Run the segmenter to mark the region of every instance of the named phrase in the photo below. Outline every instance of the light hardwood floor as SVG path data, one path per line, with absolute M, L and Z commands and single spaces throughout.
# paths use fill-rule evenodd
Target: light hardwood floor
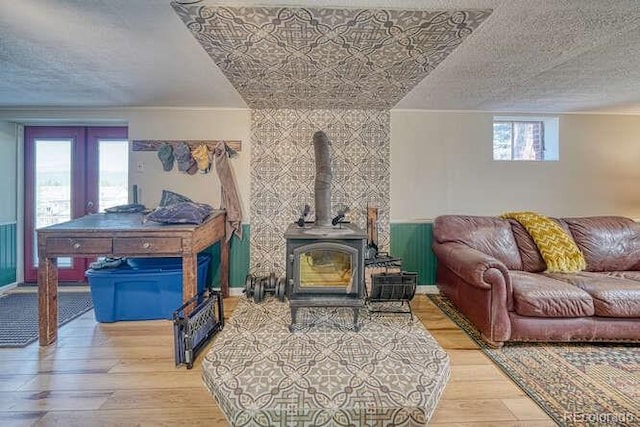
M 181 426 L 227 426 L 223 415 L 201 382 L 201 359 L 206 350 L 201 353 L 192 370 L 174 366 L 172 324 L 167 320 L 102 324 L 94 322 L 93 312 L 89 312 L 61 328 L 57 344 L 43 348 L 36 343 L 22 349 L 0 349 L 0 426 Z M 419 295 L 411 302 L 414 311 L 439 343 L 451 355 L 452 375 L 431 422 L 431 426 L 555 426 L 553 422 L 485 356 L 475 343 L 423 295 Z M 226 318 L 231 315 L 239 298 L 235 297 L 224 300 Z

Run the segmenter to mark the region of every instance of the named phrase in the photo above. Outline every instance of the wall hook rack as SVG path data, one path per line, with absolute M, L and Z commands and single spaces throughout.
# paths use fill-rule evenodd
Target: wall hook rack
M 225 142 L 230 150 L 234 152 L 238 152 L 241 151 L 242 142 L 238 140 L 132 140 L 132 151 L 157 151 L 161 144 L 166 143 L 170 145 L 174 148 L 178 143 L 184 143 L 188 145 L 190 149 L 191 149 L 203 143 L 206 144 L 209 150 L 213 151 L 220 142 Z

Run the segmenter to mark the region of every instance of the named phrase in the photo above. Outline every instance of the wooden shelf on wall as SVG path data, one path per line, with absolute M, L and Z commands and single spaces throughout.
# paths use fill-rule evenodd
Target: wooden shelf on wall
M 180 143 L 186 143 L 191 148 L 195 147 L 203 143 L 208 146 L 209 150 L 213 151 L 220 142 L 225 142 L 230 149 L 237 152 L 241 151 L 241 141 L 235 140 L 158 140 L 132 140 L 132 151 L 157 151 L 161 144 L 166 143 L 174 147 Z

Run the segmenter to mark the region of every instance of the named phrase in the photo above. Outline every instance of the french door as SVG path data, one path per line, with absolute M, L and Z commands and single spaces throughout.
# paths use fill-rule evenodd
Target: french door
M 126 127 L 67 127 L 31 126 L 25 128 L 25 175 L 24 210 L 25 214 L 24 239 L 25 256 L 24 275 L 26 282 L 37 282 L 37 229 L 43 227 L 98 212 L 107 207 L 128 203 L 128 144 Z M 82 258 L 58 258 L 59 281 L 84 281 L 84 274 L 90 260 Z

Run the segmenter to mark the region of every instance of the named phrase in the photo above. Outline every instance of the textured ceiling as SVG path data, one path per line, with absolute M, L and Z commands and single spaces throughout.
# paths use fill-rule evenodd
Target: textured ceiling
M 370 9 L 208 7 L 201 3 L 189 4 L 172 3 L 175 10 L 209 55 L 252 108 L 319 108 L 389 109 L 441 62 L 490 15 L 490 11 L 456 11 L 436 12 Z
M 640 113 L 640 6 L 637 0 L 317 0 L 228 0 L 215 2 L 207 0 L 204 4 L 231 7 L 289 7 L 407 10 L 428 12 L 462 10 L 493 10 L 490 16 L 470 35 L 395 104 L 394 109 L 466 110 L 520 112 L 577 112 L 590 111 Z M 247 108 L 246 95 L 240 93 L 185 25 L 167 0 L 0 0 L 0 108 L 73 107 L 193 107 Z

